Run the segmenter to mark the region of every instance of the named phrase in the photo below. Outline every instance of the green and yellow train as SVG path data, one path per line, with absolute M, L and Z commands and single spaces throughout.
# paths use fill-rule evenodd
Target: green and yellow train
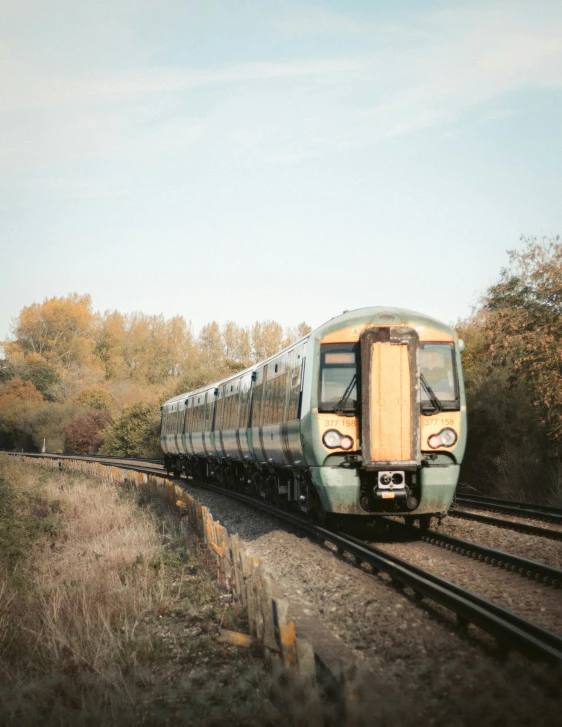
M 162 407 L 161 443 L 168 471 L 251 493 L 273 503 L 285 502 L 322 521 L 328 516 L 394 514 L 427 522 L 432 515 L 442 516 L 450 508 L 466 444 L 466 405 L 461 362 L 464 345 L 450 326 L 418 313 L 396 308 L 374 307 L 347 312 L 334 318 L 274 356 L 228 378 L 167 400 Z

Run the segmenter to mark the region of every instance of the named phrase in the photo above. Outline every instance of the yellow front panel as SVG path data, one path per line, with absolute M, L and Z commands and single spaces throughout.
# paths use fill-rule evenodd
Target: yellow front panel
M 445 447 L 441 447 L 437 450 L 433 450 L 428 444 L 428 440 L 432 435 L 437 434 L 444 428 L 452 428 L 456 432 L 458 437 L 460 437 L 461 423 L 461 413 L 458 411 L 446 411 L 440 413 L 421 415 L 420 420 L 422 430 L 421 435 L 421 448 L 423 452 L 450 451 L 456 447 L 457 443 L 450 448 Z
M 414 458 L 411 449 L 411 386 L 408 350 L 407 345 L 384 343 L 373 343 L 372 347 L 371 362 L 371 398 L 370 405 L 371 427 L 371 454 L 373 462 L 400 461 L 409 461 Z
M 319 430 L 321 437 L 327 430 L 334 429 L 345 435 L 352 437 L 354 444 L 351 450 L 343 450 L 339 448 L 334 449 L 330 449 L 324 446 L 327 452 L 332 453 L 346 452 L 347 453 L 356 451 L 359 447 L 359 422 L 357 417 L 346 417 L 336 414 L 318 413 Z

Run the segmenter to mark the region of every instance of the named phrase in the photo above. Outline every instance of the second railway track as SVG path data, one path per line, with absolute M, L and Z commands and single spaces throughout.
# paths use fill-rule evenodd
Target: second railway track
M 500 517 L 495 517 L 490 515 L 457 508 L 453 508 L 449 511 L 448 515 L 452 517 L 480 522 L 489 525 L 547 538 L 554 540 L 562 541 L 562 530 L 540 526 L 532 523 Z M 524 514 L 519 513 L 518 517 L 525 518 Z
M 422 541 L 451 551 L 461 555 L 481 561 L 495 567 L 504 568 L 525 577 L 533 578 L 551 586 L 558 587 L 562 586 L 562 570 L 548 565 L 469 541 L 434 531 L 422 531 L 397 523 L 392 523 L 392 527 L 399 531 L 403 530 Z
M 557 522 L 562 523 L 562 509 L 556 507 L 516 501 L 499 498 L 477 495 L 473 495 L 458 493 L 454 499 L 457 503 L 474 508 L 494 510 L 498 512 L 503 512 L 524 517 L 549 520 L 553 522 Z

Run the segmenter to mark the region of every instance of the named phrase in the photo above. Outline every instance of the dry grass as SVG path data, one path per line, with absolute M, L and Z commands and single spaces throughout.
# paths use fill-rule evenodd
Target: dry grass
M 120 661 L 143 613 L 167 597 L 162 569 L 150 567 L 162 545 L 154 516 L 150 512 L 140 513 L 131 498 L 125 498 L 116 487 L 69 475 L 45 476 L 14 461 L 1 464 L 0 475 L 12 489 L 14 498 L 20 506 L 24 503 L 30 531 L 36 530 L 32 552 L 4 566 L 4 590 L 1 609 L 4 619 L 3 637 L 10 629 L 9 614 L 20 622 L 35 665 L 55 669 L 71 655 L 75 663 L 84 665 L 99 674 L 109 662 Z M 42 538 L 35 519 L 49 521 Z M 14 678 L 13 663 L 7 675 L 6 664 L 2 664 L 4 677 Z M 25 581 L 25 588 L 17 577 L 19 568 Z M 22 596 L 25 601 L 25 612 L 20 611 Z M 31 667 L 20 664 L 24 672 Z
M 204 567 L 188 551 L 176 517 L 141 494 L 74 475 L 46 471 L 0 455 L 0 724 L 53 724 L 114 725 L 168 722 L 170 715 L 182 713 L 191 723 L 207 723 L 210 715 L 231 713 L 231 723 L 253 723 L 255 714 L 260 711 L 267 682 L 260 659 L 215 643 L 219 625 L 230 627 L 221 596 Z

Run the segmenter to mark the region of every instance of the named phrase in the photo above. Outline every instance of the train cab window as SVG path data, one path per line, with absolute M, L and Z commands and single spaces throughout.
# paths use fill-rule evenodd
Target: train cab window
M 321 349 L 320 378 L 319 385 L 319 412 L 332 412 L 336 410 L 351 414 L 356 413 L 358 408 L 357 379 L 357 367 L 356 352 L 358 348 L 358 344 L 351 343 L 347 344 L 322 344 Z
M 420 361 L 420 372 L 423 377 L 420 388 L 421 404 L 422 410 L 436 409 L 431 399 L 432 392 L 444 410 L 459 410 L 459 396 L 458 379 L 456 371 L 453 343 L 421 343 L 419 355 Z

